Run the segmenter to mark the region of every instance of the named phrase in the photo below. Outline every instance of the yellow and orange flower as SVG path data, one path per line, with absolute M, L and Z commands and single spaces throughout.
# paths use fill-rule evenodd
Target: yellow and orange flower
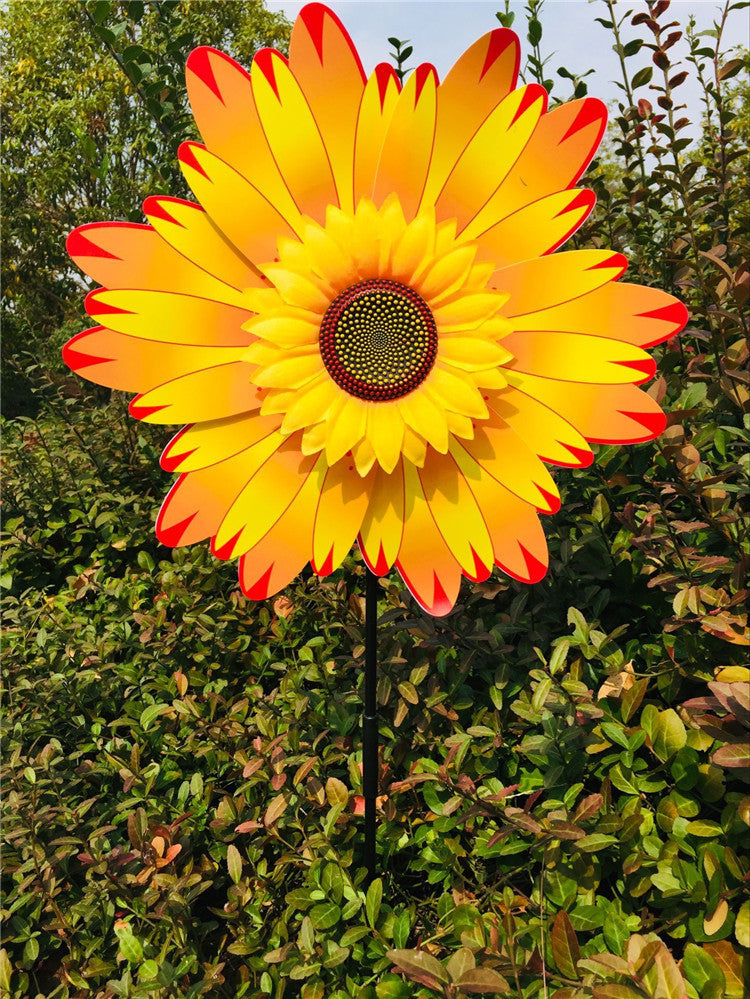
M 495 565 L 516 579 L 534 583 L 547 571 L 547 550 L 538 515 L 559 509 L 559 493 L 545 464 L 580 467 L 593 461 L 590 442 L 631 443 L 655 438 L 666 424 L 658 404 L 636 386 L 654 376 L 655 364 L 644 349 L 678 333 L 688 318 L 683 305 L 660 290 L 619 282 L 627 263 L 621 255 L 597 248 L 555 253 L 593 208 L 593 192 L 574 186 L 601 140 L 607 111 L 600 101 L 586 97 L 547 111 L 545 90 L 534 83 L 517 89 L 518 39 L 504 27 L 487 33 L 464 53 L 441 84 L 432 65 L 419 66 L 402 89 L 392 68 L 382 63 L 367 78 L 349 36 L 333 12 L 316 2 L 302 9 L 292 32 L 289 60 L 269 48 L 257 53 L 250 74 L 218 50 L 199 48 L 187 60 L 188 93 L 204 145 L 185 143 L 178 156 L 198 204 L 166 197 L 150 197 L 143 206 L 149 224 L 105 223 L 81 226 L 68 237 L 69 254 L 101 287 L 87 296 L 87 311 L 100 325 L 73 338 L 63 352 L 69 366 L 94 382 L 137 394 L 131 415 L 151 423 L 188 424 L 166 447 L 161 466 L 180 475 L 161 508 L 156 531 L 165 545 L 184 545 L 210 538 L 218 558 L 239 557 L 240 585 L 251 598 L 265 598 L 285 586 L 309 561 L 320 576 L 334 571 L 357 538 L 368 567 L 381 576 L 394 565 L 422 607 L 444 615 L 457 599 L 461 577 L 484 580 Z

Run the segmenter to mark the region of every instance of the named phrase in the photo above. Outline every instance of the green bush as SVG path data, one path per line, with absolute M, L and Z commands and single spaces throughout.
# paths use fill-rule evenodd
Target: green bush
M 363 865 L 360 713 L 363 664 L 363 566 L 356 553 L 327 581 L 304 575 L 277 598 L 256 605 L 240 595 L 233 565 L 216 561 L 204 546 L 170 551 L 156 543 L 152 528 L 167 481 L 158 468 L 163 431 L 128 419 L 124 398 L 49 376 L 45 362 L 25 374 L 37 386 L 36 417 L 4 422 L 5 715 L 2 989 L 11 997 L 273 997 L 390 999 L 488 994 L 565 999 L 741 999 L 741 962 L 750 944 L 750 792 L 747 787 L 748 665 L 748 400 L 744 303 L 750 286 L 739 242 L 747 156 L 747 93 L 718 37 L 689 38 L 688 72 L 702 76 L 708 112 L 702 143 L 680 145 L 679 66 L 672 63 L 666 0 L 649 5 L 643 46 L 621 45 L 626 88 L 605 155 L 588 172 L 600 202 L 578 245 L 609 245 L 631 256 L 630 279 L 672 289 L 691 306 L 687 333 L 655 350 L 661 376 L 649 389 L 671 415 L 659 441 L 627 448 L 599 447 L 592 468 L 558 473 L 563 509 L 545 522 L 552 560 L 546 580 L 529 588 L 501 576 L 464 588 L 457 609 L 444 620 L 422 615 L 395 573 L 381 583 L 379 689 L 381 751 L 378 843 L 382 875 L 367 889 Z M 606 31 L 621 31 L 618 7 L 602 3 Z M 544 70 L 542 27 L 532 29 L 539 74 Z M 645 104 L 657 85 L 660 113 Z

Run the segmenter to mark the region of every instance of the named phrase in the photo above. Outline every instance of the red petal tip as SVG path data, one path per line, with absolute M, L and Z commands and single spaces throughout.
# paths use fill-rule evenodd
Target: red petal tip
M 599 126 L 598 135 L 593 147 L 597 147 L 606 127 L 607 115 L 607 109 L 605 104 L 597 98 L 585 98 L 581 108 L 573 122 L 561 139 L 560 145 L 582 129 L 591 124 L 597 122 Z
M 222 546 L 218 548 L 215 545 L 215 537 L 211 539 L 211 549 L 214 556 L 222 560 L 227 560 L 231 558 L 234 548 L 242 533 L 243 527 Z
M 547 491 L 537 484 L 536 488 L 543 498 L 546 504 L 545 512 L 553 514 L 559 511 L 561 504 L 560 497 L 553 494 Z
M 554 217 L 559 217 L 573 211 L 582 210 L 588 212 L 592 209 L 596 199 L 593 191 L 588 189 L 582 189 L 577 194 L 575 198 Z
M 139 401 L 143 396 L 136 396 L 131 402 L 129 406 L 129 411 L 130 415 L 139 420 L 143 420 L 151 415 L 169 407 L 166 404 L 157 406 L 140 406 Z
M 446 615 L 452 610 L 454 605 L 449 598 L 444 589 L 436 573 L 434 571 L 434 593 L 432 607 L 428 609 L 432 615 L 440 617 Z
M 341 36 L 347 43 L 357 65 L 363 82 L 367 80 L 357 50 L 344 26 L 336 14 L 322 3 L 309 3 L 300 12 L 299 19 L 305 26 L 323 67 L 325 63 L 324 54 L 324 30 L 326 17 L 330 19 L 336 26 Z
M 333 548 L 332 546 L 324 561 L 320 567 L 317 567 L 313 559 L 311 563 L 314 572 L 319 576 L 323 577 L 329 575 L 333 570 Z
M 545 576 L 548 567 L 534 556 L 519 542 L 520 549 L 527 567 L 528 579 L 528 583 L 535 583 L 541 580 Z
M 612 255 L 588 268 L 587 271 L 602 269 L 615 269 L 619 271 L 618 278 L 627 268 L 627 259 L 623 254 L 617 253 L 613 253 Z
M 177 471 L 182 462 L 195 452 L 198 448 L 194 448 L 185 452 L 178 454 L 171 454 L 167 455 L 166 452 L 160 457 L 160 465 L 162 469 L 170 473 Z
M 112 259 L 121 259 L 114 254 L 104 249 L 93 242 L 85 235 L 85 232 L 97 227 L 95 223 L 94 225 L 82 226 L 72 231 L 67 238 L 66 243 L 66 250 L 69 256 L 74 259 L 77 257 L 96 257 Z
M 179 161 L 202 175 L 206 179 L 210 180 L 208 175 L 200 164 L 196 156 L 196 150 L 206 151 L 206 147 L 196 143 L 190 142 L 183 142 L 178 149 L 178 157 Z
M 674 335 L 685 327 L 689 319 L 689 313 L 686 307 L 682 302 L 676 300 L 669 305 L 647 312 L 638 314 L 640 318 L 648 318 L 668 322 L 674 325 L 674 328 L 669 335 Z
M 648 359 L 628 361 L 619 361 L 613 362 L 621 366 L 632 369 L 642 374 L 642 376 L 637 383 L 649 380 L 656 374 L 656 364 L 653 359 L 649 358 Z
M 486 566 L 479 557 L 473 546 L 470 546 L 474 563 L 474 574 L 465 573 L 468 579 L 474 582 L 482 582 L 490 576 L 492 569 L 492 565 Z
M 192 51 L 188 57 L 185 69 L 191 72 L 223 103 L 223 99 L 215 77 L 210 57 L 213 54 L 226 58 L 223 53 L 219 53 L 212 48 L 203 46 Z
M 81 351 L 75 345 L 83 339 L 102 328 L 100 327 L 95 330 L 88 330 L 81 333 L 72 338 L 62 349 L 62 358 L 65 364 L 73 371 L 77 371 L 89 366 L 109 362 L 113 358 L 102 357 Z
M 580 449 L 569 444 L 558 442 L 568 451 L 569 451 L 574 458 L 578 467 L 588 467 L 593 463 L 594 457 L 593 452 L 589 449 Z
M 429 63 L 423 63 L 418 66 L 415 71 L 415 80 L 416 84 L 415 97 L 415 108 L 418 103 L 423 90 L 430 77 L 434 76 L 435 85 L 437 86 L 439 82 L 438 74 L 435 66 Z
M 518 108 L 512 120 L 511 125 L 515 124 L 524 113 L 538 101 L 542 100 L 542 114 L 545 111 L 548 97 L 547 91 L 540 85 L 533 83 L 524 88 L 522 98 Z
M 109 289 L 96 289 L 93 291 L 89 292 L 84 301 L 84 307 L 90 316 L 95 317 L 102 315 L 111 315 L 134 314 L 129 310 L 123 309 L 106 303 L 100 300 L 97 296 L 108 293 Z
M 662 411 L 654 412 L 637 413 L 625 411 L 620 411 L 622 415 L 628 417 L 648 430 L 650 435 L 649 440 L 660 435 L 666 427 L 666 416 Z
M 487 52 L 484 64 L 479 77 L 479 83 L 489 70 L 505 51 L 511 46 L 515 46 L 515 62 L 516 66 L 513 78 L 517 75 L 520 59 L 520 52 L 517 43 L 517 36 L 510 30 L 502 27 L 493 30 L 489 35 Z
M 272 563 L 255 583 L 248 587 L 244 584 L 244 571 L 241 563 L 239 577 L 241 587 L 243 592 L 249 599 L 258 600 L 266 599 L 269 594 L 271 576 L 274 568 L 274 563 Z
M 178 199 L 156 196 L 150 196 L 143 202 L 143 211 L 146 216 L 150 218 L 156 218 L 178 226 L 184 228 L 184 225 L 171 215 L 166 206 L 169 202 L 176 203 Z
M 376 66 L 374 70 L 380 98 L 381 112 L 384 108 L 385 100 L 389 84 L 392 82 L 396 85 L 397 90 L 400 90 L 400 83 L 393 67 L 386 63 L 381 63 Z
M 253 62 L 253 67 L 257 67 L 267 81 L 279 101 L 281 100 L 275 75 L 274 58 L 277 58 L 285 62 L 284 57 L 274 49 L 270 48 L 263 48 L 256 53 Z
M 156 535 L 158 540 L 163 544 L 169 547 L 177 547 L 190 524 L 197 515 L 197 511 L 179 522 L 167 528 L 162 525 L 162 515 L 160 512 L 156 527 Z

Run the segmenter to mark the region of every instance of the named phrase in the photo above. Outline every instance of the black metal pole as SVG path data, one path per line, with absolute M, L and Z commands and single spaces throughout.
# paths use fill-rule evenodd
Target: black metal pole
M 367 568 L 366 573 L 365 625 L 365 660 L 364 709 L 362 726 L 363 746 L 363 786 L 365 806 L 365 830 L 364 853 L 369 882 L 376 876 L 376 801 L 378 786 L 378 728 L 376 690 L 377 686 L 377 615 L 378 577 Z

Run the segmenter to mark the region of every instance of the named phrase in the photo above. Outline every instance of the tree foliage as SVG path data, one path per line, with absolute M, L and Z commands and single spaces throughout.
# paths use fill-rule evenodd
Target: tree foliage
M 690 304 L 687 332 L 655 350 L 660 375 L 649 389 L 671 415 L 660 440 L 628 448 L 599 446 L 592 468 L 559 472 L 562 510 L 545 523 L 552 560 L 547 578 L 531 588 L 504 577 L 465 586 L 455 612 L 440 620 L 423 616 L 394 574 L 381 583 L 379 703 L 381 744 L 378 846 L 383 874 L 367 887 L 362 857 L 361 688 L 363 665 L 363 564 L 355 552 L 331 579 L 300 578 L 279 597 L 257 605 L 240 595 L 234 569 L 200 546 L 170 551 L 157 544 L 151 527 L 167 483 L 158 466 L 163 431 L 128 419 L 123 396 L 105 398 L 65 380 L 37 344 L 54 338 L 66 312 L 33 330 L 37 415 L 5 422 L 5 700 L 4 947 L 0 952 L 0 985 L 10 997 L 300 997 L 304 999 L 397 999 L 503 994 L 525 999 L 742 999 L 742 962 L 750 946 L 750 791 L 748 787 L 748 453 L 747 302 L 750 280 L 742 240 L 747 158 L 747 90 L 721 40 L 722 17 L 708 36 L 672 22 L 667 0 L 630 9 L 600 0 L 602 25 L 621 55 L 623 96 L 613 120 L 608 153 L 588 171 L 600 201 L 577 244 L 611 246 L 632 258 L 628 277 L 672 290 Z M 142 173 L 74 178 L 87 149 L 65 125 L 99 109 L 91 80 L 74 117 L 32 108 L 63 149 L 60 186 L 74 183 L 81 211 L 130 217 L 129 191 L 170 179 L 167 142 L 154 154 L 124 142 Z M 67 35 L 70 65 L 107 67 L 101 85 L 121 94 L 124 119 L 143 122 L 142 142 L 162 142 L 142 103 L 116 74 L 109 46 L 128 64 L 119 19 L 139 5 L 91 5 L 48 14 L 89 28 Z M 39 316 L 49 288 L 69 302 L 73 278 L 50 263 L 44 278 L 18 272 L 13 315 Z M 703 82 L 703 139 L 690 142 L 680 97 L 685 71 Z M 199 18 L 208 4 L 148 5 L 144 17 Z M 41 63 L 47 40 L 25 11 L 25 58 Z M 536 51 L 528 75 L 544 71 L 546 35 L 530 27 Z M 642 26 L 641 45 L 621 42 L 624 17 Z M 110 201 L 87 203 L 81 191 L 94 182 Z M 111 123 L 100 147 L 118 156 Z M 4 141 L 22 147 L 14 117 Z M 543 3 L 533 3 L 526 14 L 542 25 Z M 69 210 L 48 174 L 49 198 Z M 564 79 L 582 82 L 586 69 L 576 65 Z M 166 54 L 152 79 L 168 79 Z

